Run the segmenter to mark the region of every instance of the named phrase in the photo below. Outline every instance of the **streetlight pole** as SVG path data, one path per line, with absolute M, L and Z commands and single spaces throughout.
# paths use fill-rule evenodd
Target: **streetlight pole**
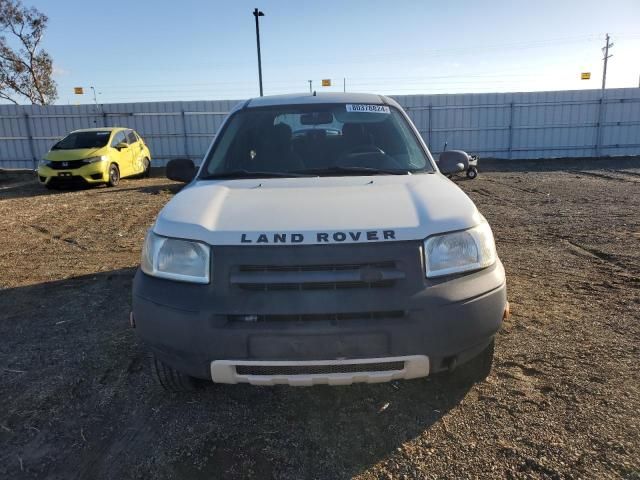
M 261 64 L 260 35 L 259 32 L 259 17 L 264 16 L 264 13 L 257 8 L 255 8 L 253 12 L 255 19 L 256 32 L 257 46 L 258 62 L 259 84 L 260 96 L 263 96 L 262 73 Z
M 99 112 L 103 113 L 103 107 L 97 103 L 97 96 L 95 87 L 94 86 L 90 86 L 90 87 L 93 92 L 93 97 L 96 108 L 96 111 Z M 97 92 L 99 94 L 101 94 L 101 92 Z

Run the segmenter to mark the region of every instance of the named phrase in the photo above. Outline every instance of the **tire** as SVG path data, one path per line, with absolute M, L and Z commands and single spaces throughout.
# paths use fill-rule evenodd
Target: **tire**
M 492 369 L 495 349 L 495 339 L 493 339 L 489 345 L 478 355 L 460 366 L 450 373 L 450 379 L 457 384 L 468 385 L 485 381 L 490 374 Z
M 119 184 L 120 178 L 120 174 L 118 166 L 115 164 L 111 164 L 109 167 L 107 186 L 110 187 L 116 186 Z
M 204 381 L 190 376 L 177 371 L 154 356 L 152 358 L 152 367 L 155 379 L 162 386 L 165 391 L 177 393 L 182 393 L 195 392 L 201 390 L 204 386 Z
M 150 176 L 150 167 L 151 169 L 150 161 L 146 156 L 143 160 L 144 167 L 141 176 L 141 178 L 149 178 Z
M 467 170 L 467 174 L 466 174 L 469 179 L 474 179 L 477 177 L 478 173 L 478 169 L 475 167 L 471 167 Z

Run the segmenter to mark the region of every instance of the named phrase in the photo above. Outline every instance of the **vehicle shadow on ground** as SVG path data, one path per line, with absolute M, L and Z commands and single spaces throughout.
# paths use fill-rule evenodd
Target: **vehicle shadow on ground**
M 156 195 L 164 192 L 168 192 L 172 194 L 178 193 L 185 185 L 181 183 L 170 182 L 172 183 L 168 183 L 153 185 L 141 185 L 137 186 L 132 183 L 128 183 L 126 186 L 122 185 L 102 191 L 96 193 L 124 192 L 131 191 L 136 191 L 147 194 Z
M 127 268 L 29 286 L 5 289 L 0 292 L 0 331 L 2 364 L 0 370 L 0 423 L 7 428 L 0 432 L 0 458 L 10 479 L 24 472 L 48 478 L 274 478 L 347 478 L 381 461 L 437 423 L 466 396 L 470 385 L 450 385 L 437 378 L 383 384 L 304 388 L 213 385 L 195 394 L 167 394 L 152 380 L 148 355 L 128 323 L 131 286 L 135 269 Z
M 91 185 L 54 189 L 48 189 L 37 181 L 33 176 L 25 174 L 24 178 L 12 179 L 6 182 L 0 182 L 0 201 L 9 199 L 24 198 L 52 195 L 61 195 L 76 192 L 92 190 L 99 194 L 111 194 L 121 192 L 137 191 L 148 194 L 155 195 L 165 192 L 175 194 L 183 188 L 184 184 L 172 182 L 154 185 L 136 185 L 135 183 L 138 179 L 125 180 L 118 186 L 109 188 L 104 185 Z
M 0 179 L 0 200 L 16 198 L 32 197 L 57 193 L 53 190 L 48 190 L 37 181 L 34 174 L 28 174 L 11 174 L 9 177 Z M 0 172 L 0 176 L 5 175 Z
M 201 395 L 198 414 L 204 421 L 217 422 L 218 415 L 212 409 L 223 408 L 231 418 L 242 418 L 242 422 L 232 421 L 233 433 L 220 435 L 221 431 L 209 431 L 202 436 L 195 451 L 198 462 L 181 459 L 172 463 L 171 468 L 178 478 L 200 479 L 213 478 L 245 478 L 258 466 L 261 473 L 257 478 L 349 478 L 388 458 L 406 443 L 419 437 L 435 425 L 467 395 L 471 385 L 451 385 L 440 379 L 419 379 L 388 384 L 335 387 L 322 386 L 299 388 L 282 386 L 258 388 L 246 385 L 226 386 L 214 386 Z
M 96 185 L 76 186 L 65 188 L 58 188 L 48 189 L 37 180 L 34 175 L 28 174 L 21 174 L 21 178 L 12 178 L 6 182 L 0 182 L 0 200 L 34 197 L 52 195 L 60 195 L 68 193 L 104 188 L 102 185 Z

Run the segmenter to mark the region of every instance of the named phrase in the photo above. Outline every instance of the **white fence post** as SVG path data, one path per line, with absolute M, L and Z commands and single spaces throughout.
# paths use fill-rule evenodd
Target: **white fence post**
M 36 170 L 38 161 L 36 154 L 35 147 L 33 142 L 33 138 L 31 122 L 29 114 L 25 111 L 24 117 L 29 146 L 30 152 L 31 153 L 33 170 Z

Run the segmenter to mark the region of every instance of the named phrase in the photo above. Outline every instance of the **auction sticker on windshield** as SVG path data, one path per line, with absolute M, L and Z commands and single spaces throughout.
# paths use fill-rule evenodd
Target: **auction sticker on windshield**
M 376 105 L 354 104 L 346 104 L 346 112 L 358 112 L 375 113 L 379 113 L 390 114 L 390 110 L 388 106 L 382 105 Z

